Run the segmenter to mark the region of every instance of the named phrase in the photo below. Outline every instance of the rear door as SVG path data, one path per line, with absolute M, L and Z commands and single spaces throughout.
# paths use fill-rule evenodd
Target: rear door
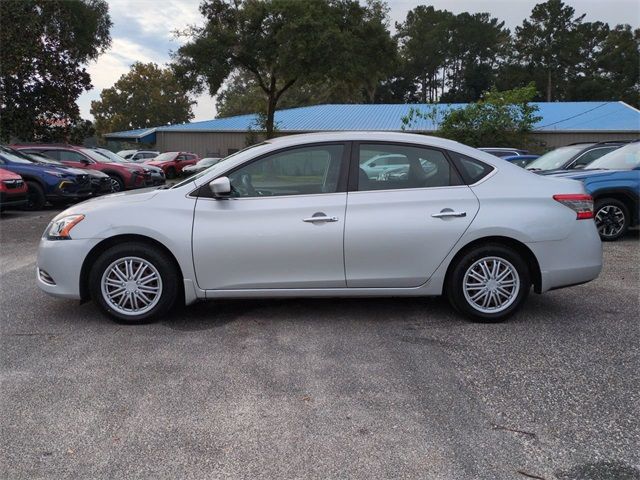
M 347 286 L 355 288 L 376 287 L 416 287 L 426 282 L 451 250 L 475 217 L 479 207 L 478 199 L 463 181 L 444 151 L 418 146 L 377 143 L 355 143 L 352 154 L 345 231 L 345 266 Z M 403 164 L 381 176 L 369 176 L 363 167 L 372 157 L 391 155 L 404 158 Z

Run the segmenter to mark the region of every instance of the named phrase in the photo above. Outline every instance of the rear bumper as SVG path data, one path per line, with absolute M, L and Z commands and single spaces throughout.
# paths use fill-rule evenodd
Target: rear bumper
M 541 272 L 541 292 L 588 282 L 598 277 L 602 268 L 602 245 L 594 222 L 590 220 L 576 220 L 576 226 L 568 237 L 562 240 L 555 241 L 526 243 L 537 258 Z

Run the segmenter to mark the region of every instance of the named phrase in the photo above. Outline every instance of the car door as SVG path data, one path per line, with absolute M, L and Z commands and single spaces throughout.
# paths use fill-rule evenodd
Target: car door
M 345 270 L 348 287 L 356 288 L 375 287 L 415 287 L 425 283 L 445 258 L 470 224 L 479 209 L 478 199 L 468 186 L 464 185 L 459 174 L 444 151 L 419 146 L 373 143 L 357 143 L 353 145 L 345 228 Z M 375 155 L 401 155 L 405 160 L 403 166 L 399 166 L 397 175 L 390 172 L 386 177 L 369 177 L 361 166 Z
M 198 285 L 204 289 L 335 288 L 346 286 L 344 269 L 343 242 L 346 200 L 346 182 L 347 148 L 342 142 L 284 149 L 264 156 L 227 173 L 232 187 L 232 193 L 229 199 L 198 198 L 195 209 L 192 246 Z

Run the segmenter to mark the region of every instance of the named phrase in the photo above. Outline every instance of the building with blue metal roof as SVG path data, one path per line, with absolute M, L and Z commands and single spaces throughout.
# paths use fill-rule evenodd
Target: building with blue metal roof
M 534 127 L 533 139 L 541 146 L 554 147 L 576 142 L 634 139 L 640 137 L 640 111 L 623 102 L 541 102 L 535 103 L 540 119 Z M 175 125 L 110 133 L 104 136 L 109 142 L 152 144 L 160 151 L 191 151 L 203 156 L 224 156 L 261 139 L 257 114 L 250 114 Z M 435 105 L 413 104 L 331 104 L 295 108 L 276 111 L 275 124 L 279 135 L 325 131 L 403 131 L 403 118 L 413 109 L 422 110 L 436 108 L 435 121 L 448 110 L 462 108 L 467 104 L 441 104 Z M 418 119 L 405 127 L 404 131 L 429 134 L 437 131 L 437 124 L 430 119 Z

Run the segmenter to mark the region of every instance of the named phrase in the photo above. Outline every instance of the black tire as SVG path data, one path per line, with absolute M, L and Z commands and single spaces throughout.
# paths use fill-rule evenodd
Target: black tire
M 177 174 L 175 168 L 171 167 L 169 167 L 166 172 L 166 178 L 168 179 L 172 179 L 176 178 Z
M 626 234 L 630 224 L 630 217 L 629 210 L 625 204 L 617 199 L 609 198 L 605 198 L 595 201 L 594 212 L 595 220 L 599 235 L 602 241 L 613 241 L 617 240 Z
M 117 192 L 124 191 L 125 189 L 125 184 L 121 177 L 115 174 L 109 174 L 110 179 L 112 188 L 111 191 L 112 193 Z
M 92 298 L 105 312 L 114 318 L 117 322 L 127 324 L 138 324 L 151 322 L 165 314 L 172 308 L 178 296 L 180 285 L 180 276 L 174 263 L 168 255 L 156 247 L 148 244 L 135 242 L 126 242 L 111 247 L 101 254 L 92 267 L 89 277 L 89 286 Z M 161 281 L 161 289 L 159 295 L 159 299 L 153 308 L 141 314 L 129 313 L 122 313 L 112 306 L 103 294 L 101 282 L 106 270 L 116 261 L 126 257 L 133 257 L 143 259 L 154 267 L 160 275 Z
M 43 189 L 40 184 L 34 181 L 27 181 L 28 190 L 27 193 L 27 202 L 22 209 L 31 211 L 36 210 L 41 210 L 44 206 L 46 202 L 46 198 Z
M 488 323 L 492 323 L 504 321 L 516 312 L 527 298 L 531 287 L 531 275 L 526 262 L 518 252 L 511 248 L 498 244 L 488 244 L 475 247 L 464 253 L 456 261 L 448 275 L 445 287 L 447 297 L 452 306 L 460 313 L 474 321 Z M 505 305 L 502 309 L 495 305 L 495 312 L 481 310 L 482 306 L 477 306 L 469 300 L 465 294 L 465 278 L 471 267 L 484 259 L 490 263 L 492 258 L 501 260 L 505 272 L 508 268 L 507 262 L 513 269 L 513 279 L 517 275 L 519 287 L 513 289 L 513 294 L 508 297 L 509 299 L 504 301 Z M 476 289 L 471 291 L 480 293 L 480 287 L 469 287 Z M 487 308 L 491 308 L 490 304 Z

